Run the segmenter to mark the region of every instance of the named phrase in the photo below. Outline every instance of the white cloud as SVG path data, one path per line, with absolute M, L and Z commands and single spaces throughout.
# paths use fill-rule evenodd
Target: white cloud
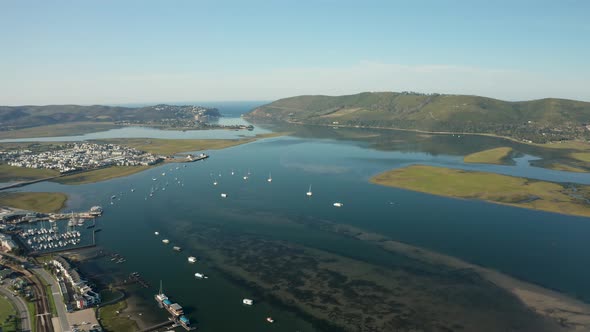
M 283 68 L 258 72 L 250 71 L 232 73 L 215 71 L 183 73 L 148 73 L 142 74 L 122 73 L 118 74 L 102 73 L 94 75 L 90 73 L 80 73 L 48 78 L 38 77 L 22 77 L 9 80 L 0 78 L 0 104 L 44 104 L 77 103 L 81 104 L 183 101 L 244 100 L 269 100 L 304 94 L 325 94 L 330 95 L 351 94 L 366 91 L 413 91 L 480 95 L 509 100 L 524 100 L 551 97 L 590 100 L 590 78 L 564 75 L 556 77 L 550 75 L 523 71 L 450 65 L 408 65 L 363 61 L 354 65 L 328 68 L 318 67 Z

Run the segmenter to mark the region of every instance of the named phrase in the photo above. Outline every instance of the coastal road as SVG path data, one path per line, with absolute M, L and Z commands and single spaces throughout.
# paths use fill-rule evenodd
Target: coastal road
M 5 286 L 0 286 L 0 293 L 13 303 L 17 309 L 19 318 L 21 319 L 21 327 L 22 331 L 31 331 L 30 312 L 29 314 L 28 308 L 24 300 L 19 297 L 14 296 L 12 292 L 4 287 Z
M 51 286 L 51 293 L 53 294 L 48 294 L 48 296 L 53 296 L 55 305 L 60 323 L 63 332 L 70 332 L 70 326 L 69 322 L 68 322 L 62 295 L 57 281 L 52 275 L 42 268 L 35 268 L 30 270 L 39 277 L 43 281 Z

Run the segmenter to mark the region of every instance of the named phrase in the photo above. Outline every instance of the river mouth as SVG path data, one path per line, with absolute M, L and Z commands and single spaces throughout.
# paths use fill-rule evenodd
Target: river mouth
M 587 259 L 589 226 L 588 218 L 566 216 L 466 200 L 457 200 L 369 184 L 368 179 L 379 172 L 416 163 L 530 176 L 545 180 L 554 180 L 565 174 L 574 183 L 590 182 L 583 174 L 553 171 L 531 167 L 527 162 L 512 166 L 463 164 L 462 154 L 494 144 L 486 138 L 476 147 L 472 141 L 465 146 L 436 137 L 380 137 L 381 143 L 365 131 L 358 134 L 363 140 L 312 131 L 305 135 L 273 138 L 213 152 L 207 161 L 176 168 L 165 165 L 126 177 L 92 184 L 70 186 L 51 183 L 39 183 L 20 189 L 26 191 L 62 191 L 77 199 L 69 202 L 67 209 L 85 209 L 98 204 L 106 208 L 98 223 L 97 243 L 103 249 L 119 253 L 127 260 L 117 265 L 105 259 L 95 261 L 99 275 L 114 275 L 118 280 L 137 270 L 151 285 L 147 288 L 128 286 L 128 291 L 157 315 L 163 315 L 153 299 L 161 279 L 167 295 L 188 309 L 186 314 L 202 328 L 213 330 L 233 330 L 246 326 L 251 330 L 288 330 L 293 326 L 302 331 L 325 330 L 362 325 L 373 328 L 433 328 L 468 329 L 477 321 L 468 317 L 483 317 L 492 331 L 520 325 L 523 330 L 559 330 L 552 322 L 531 312 L 510 293 L 484 280 L 472 271 L 418 261 L 410 255 L 390 252 L 381 246 L 388 241 L 396 241 L 459 258 L 590 302 L 590 288 L 587 284 L 590 268 L 582 263 Z M 436 318 L 427 325 L 420 325 L 420 311 Z M 255 306 L 243 307 L 242 298 L 254 298 Z M 375 234 L 387 238 L 382 241 L 366 241 Z M 119 194 L 122 198 L 110 206 L 110 196 Z M 209 276 L 207 280 L 195 279 L 195 272 Z M 347 231 L 348 227 L 361 229 L 365 235 Z M 198 258 L 192 265 L 187 260 L 190 255 Z M 275 320 L 272 326 L 264 319 L 269 316 Z M 148 194 L 157 184 L 158 189 L 152 197 Z M 172 246 L 182 246 L 182 252 L 173 251 Z M 352 311 L 336 310 L 340 304 Z M 305 196 L 312 184 L 313 196 Z M 168 245 L 161 242 L 165 237 L 171 241 Z M 376 302 L 385 303 L 385 307 L 374 306 Z

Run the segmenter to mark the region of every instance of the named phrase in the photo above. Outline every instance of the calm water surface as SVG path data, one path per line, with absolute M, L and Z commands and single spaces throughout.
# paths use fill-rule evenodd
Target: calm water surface
M 475 138 L 462 142 L 446 137 L 425 140 L 414 134 L 393 137 L 379 136 L 384 142 L 353 138 L 340 132 L 312 128 L 296 137 L 273 138 L 210 153 L 212 157 L 204 162 L 165 165 L 131 176 L 94 184 L 68 186 L 51 183 L 40 183 L 21 189 L 28 191 L 59 191 L 69 193 L 68 209 L 86 209 L 99 203 L 106 209 L 98 224 L 102 230 L 97 237 L 98 245 L 126 256 L 126 263 L 115 265 L 105 260 L 104 265 L 125 274 L 138 270 L 154 287 L 140 292 L 150 307 L 157 307 L 152 297 L 161 279 L 167 294 L 186 308 L 189 316 L 201 329 L 211 331 L 252 330 L 313 331 L 312 325 L 290 311 L 260 299 L 253 307 L 242 306 L 242 297 L 258 299 L 252 290 L 232 282 L 207 259 L 188 265 L 187 256 L 200 254 L 195 248 L 198 225 L 213 225 L 229 232 L 250 234 L 265 239 L 276 239 L 320 249 L 383 266 L 393 266 L 403 262 L 367 243 L 316 230 L 290 227 L 279 220 L 322 220 L 351 225 L 388 236 L 393 239 L 424 247 L 505 272 L 510 275 L 551 288 L 590 302 L 590 263 L 590 219 L 522 209 L 476 201 L 458 200 L 369 184 L 368 179 L 379 172 L 416 163 L 491 172 L 564 182 L 590 183 L 590 175 L 552 171 L 528 165 L 535 155 L 526 154 L 519 157 L 513 166 L 463 164 L 462 156 L 474 150 L 500 144 L 493 138 Z M 164 137 L 150 129 L 126 128 L 124 135 L 140 132 L 137 137 Z M 224 139 L 226 131 L 197 132 Z M 194 133 L 166 132 L 178 139 Z M 195 271 L 210 276 L 207 280 L 194 279 Z M 271 315 L 277 322 L 271 326 L 263 319 Z M 179 254 L 170 249 L 175 244 L 185 249 Z M 313 189 L 313 198 L 304 196 L 310 184 Z M 333 208 L 333 202 L 343 202 L 343 208 Z M 355 130 L 359 137 L 372 134 Z M 160 241 L 169 238 L 171 242 L 167 247 Z M 110 204 L 112 194 L 121 197 Z M 154 197 L 149 197 L 150 189 L 156 189 Z M 221 199 L 220 193 L 227 193 L 229 198 Z M 272 172 L 272 184 L 266 181 Z M 247 182 L 241 177 L 249 173 Z M 385 144 L 390 151 L 381 150 Z M 266 131 L 259 129 L 252 134 Z

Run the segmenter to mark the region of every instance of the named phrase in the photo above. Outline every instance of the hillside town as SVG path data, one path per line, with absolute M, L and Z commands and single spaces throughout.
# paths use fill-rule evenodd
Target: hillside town
M 67 144 L 61 149 L 50 150 L 36 153 L 28 149 L 23 149 L 8 151 L 0 151 L 0 159 L 11 166 L 31 168 L 51 169 L 56 170 L 63 174 L 76 171 L 112 166 L 146 166 L 155 164 L 163 160 L 162 157 L 132 148 L 113 144 L 102 144 L 82 142 L 78 143 Z

